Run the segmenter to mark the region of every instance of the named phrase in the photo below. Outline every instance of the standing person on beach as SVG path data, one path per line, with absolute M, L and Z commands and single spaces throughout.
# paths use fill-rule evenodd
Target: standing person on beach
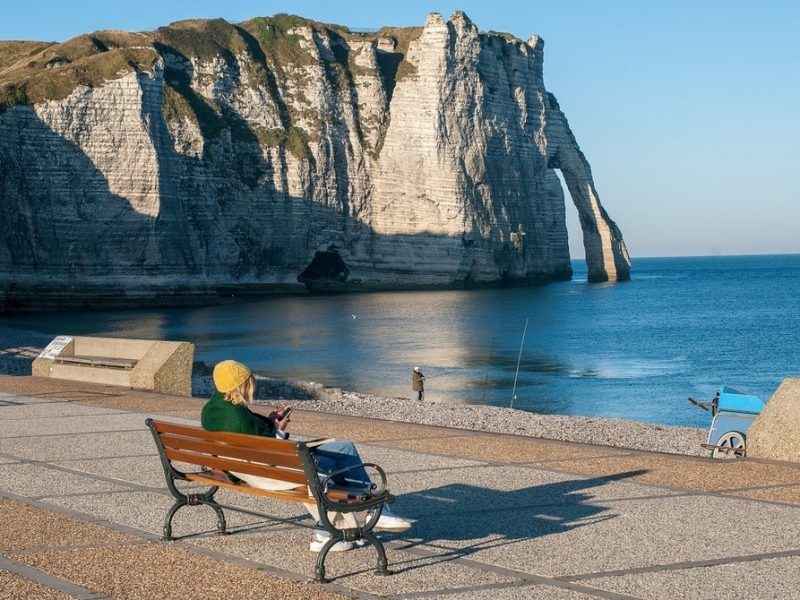
M 223 431 L 284 439 L 288 438 L 286 428 L 290 420 L 288 406 L 274 409 L 266 416 L 250 411 L 247 405 L 253 401 L 256 385 L 254 377 L 246 366 L 233 360 L 219 362 L 213 369 L 213 378 L 216 390 L 202 410 L 200 423 L 207 431 Z M 344 469 L 351 468 L 347 475 L 347 483 L 361 485 L 368 489 L 372 484 L 357 450 L 351 441 L 335 440 L 310 449 L 320 472 L 325 474 Z M 257 488 L 270 490 L 289 489 L 299 486 L 277 480 L 240 473 L 231 473 L 236 477 Z M 411 527 L 411 523 L 393 514 L 386 505 L 375 526 L 374 530 L 405 531 Z M 356 526 L 352 513 L 337 513 L 331 519 L 335 527 L 344 529 Z M 311 538 L 310 551 L 319 552 L 329 537 L 328 532 L 317 528 Z M 354 542 L 343 542 L 334 545 L 330 551 L 350 550 Z M 319 515 L 316 505 L 304 504 L 306 508 L 319 523 Z
M 424 396 L 424 383 L 425 377 L 418 366 L 413 368 L 412 375 L 412 390 L 418 393 L 418 400 L 422 400 Z

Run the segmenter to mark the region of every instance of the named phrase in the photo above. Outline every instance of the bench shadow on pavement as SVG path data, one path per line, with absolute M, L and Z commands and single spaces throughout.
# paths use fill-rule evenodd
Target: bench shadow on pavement
M 600 503 L 589 490 L 614 482 L 642 475 L 648 470 L 635 470 L 594 478 L 570 480 L 506 491 L 492 489 L 475 484 L 450 484 L 413 494 L 413 508 L 408 516 L 417 519 L 413 529 L 395 537 L 398 549 L 410 549 L 418 546 L 431 551 L 436 558 L 435 563 L 467 557 L 479 551 L 500 547 L 524 540 L 560 533 L 610 520 L 618 516 Z M 423 565 L 403 566 L 402 562 L 415 563 L 412 559 L 392 564 L 398 572 L 419 568 Z

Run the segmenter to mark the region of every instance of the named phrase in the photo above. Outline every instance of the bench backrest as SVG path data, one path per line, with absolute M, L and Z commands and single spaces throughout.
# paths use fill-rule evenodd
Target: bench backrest
M 181 474 L 171 462 L 175 461 L 213 470 L 243 473 L 314 487 L 317 481 L 316 469 L 305 443 L 226 432 L 212 432 L 196 426 L 178 424 L 147 419 L 147 424 L 154 436 L 165 468 Z

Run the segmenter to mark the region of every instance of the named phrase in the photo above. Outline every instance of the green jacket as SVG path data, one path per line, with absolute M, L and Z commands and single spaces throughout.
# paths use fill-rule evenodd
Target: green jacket
M 224 395 L 217 391 L 212 396 L 203 408 L 201 415 L 201 423 L 204 429 L 211 431 L 223 431 L 268 437 L 275 437 L 275 427 L 269 420 L 253 413 L 244 404 L 234 404 L 225 400 Z

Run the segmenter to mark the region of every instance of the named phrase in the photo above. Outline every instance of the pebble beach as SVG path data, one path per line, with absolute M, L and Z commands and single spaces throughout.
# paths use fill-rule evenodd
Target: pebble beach
M 538 414 L 520 410 L 490 406 L 437 402 L 433 399 L 418 400 L 404 397 L 384 397 L 326 387 L 321 383 L 272 379 L 256 374 L 259 384 L 256 396 L 257 402 L 269 405 L 293 404 L 297 409 L 457 428 L 504 434 L 510 434 L 650 451 L 658 451 L 697 456 L 707 455 L 700 445 L 706 441 L 707 431 L 699 428 L 675 427 L 648 424 L 630 420 Z M 0 373 L 11 375 L 30 375 L 32 361 L 53 337 L 44 334 L 0 327 Z M 212 394 L 211 366 L 196 362 L 191 393 L 198 398 Z

